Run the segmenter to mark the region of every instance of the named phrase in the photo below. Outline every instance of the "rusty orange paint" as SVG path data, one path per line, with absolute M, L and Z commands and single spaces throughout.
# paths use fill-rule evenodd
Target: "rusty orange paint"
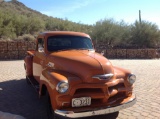
M 127 102 L 133 98 L 132 93 L 134 85 L 129 84 L 128 79 L 127 81 L 128 75 L 132 73 L 125 69 L 119 67 L 113 66 L 109 60 L 100 54 L 96 53 L 95 51 L 83 50 L 75 50 L 77 49 L 54 52 L 47 51 L 47 38 L 50 36 L 63 35 L 67 35 L 80 36 L 90 38 L 90 36 L 84 33 L 75 32 L 61 31 L 52 31 L 50 32 L 44 32 L 39 34 L 38 38 L 43 38 L 44 42 L 44 52 L 39 52 L 37 47 L 35 51 L 28 51 L 25 59 L 26 71 L 26 76 L 33 76 L 40 86 L 39 93 L 41 95 L 42 86 L 44 85 L 46 86 L 51 99 L 51 102 L 53 110 L 74 110 L 75 112 L 82 111 L 90 110 L 94 108 L 112 106 L 123 103 Z M 79 98 L 82 97 L 91 97 L 93 103 L 89 106 L 78 108 L 73 108 L 71 103 L 73 98 Z M 57 92 L 56 87 L 58 83 L 63 81 L 69 83 L 69 90 L 65 93 L 61 93 Z M 114 74 L 109 80 L 101 80 L 97 78 L 92 77 L 98 75 L 103 75 L 106 74 Z

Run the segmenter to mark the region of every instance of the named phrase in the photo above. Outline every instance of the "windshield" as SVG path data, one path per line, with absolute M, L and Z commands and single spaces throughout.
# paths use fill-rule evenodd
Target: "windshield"
M 60 50 L 75 49 L 93 49 L 92 43 L 90 39 L 86 37 L 77 36 L 65 35 L 60 35 L 58 36 L 52 36 L 48 37 L 47 46 L 48 44 L 47 48 L 48 46 L 48 51 L 56 51 Z

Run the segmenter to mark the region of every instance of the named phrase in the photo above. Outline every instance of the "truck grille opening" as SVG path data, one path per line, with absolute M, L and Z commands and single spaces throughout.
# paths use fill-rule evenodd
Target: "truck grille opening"
M 126 96 L 125 87 L 124 82 L 120 82 L 122 83 L 119 83 L 113 86 L 109 87 L 108 86 L 109 97 L 107 102 L 109 105 L 112 104 L 116 103 L 117 101 L 121 102 Z
M 123 100 L 126 96 L 125 92 L 121 92 L 113 96 L 108 99 L 108 103 L 113 104 L 116 102 L 120 102 L 123 101 Z
M 103 91 L 99 88 L 81 88 L 76 90 L 74 95 L 81 94 L 86 94 L 99 93 L 103 93 Z
M 79 88 L 81 89 L 77 89 L 74 94 L 74 98 L 85 97 L 91 97 L 91 104 L 92 106 L 95 105 L 93 106 L 100 105 L 98 104 L 103 102 L 104 95 L 105 95 L 102 89 L 100 88 Z
M 95 106 L 98 107 L 110 105 L 114 104 L 113 105 L 118 102 L 120 102 L 126 97 L 126 93 L 125 86 L 124 82 L 118 82 L 120 83 L 116 84 L 114 82 L 112 83 L 116 85 L 110 85 L 110 87 L 108 87 L 109 85 L 107 87 L 107 82 L 105 87 L 100 86 L 95 88 L 96 87 L 90 86 L 92 87 L 88 86 L 91 88 L 79 88 L 75 89 L 73 94 L 73 98 L 90 97 L 91 97 L 91 105 L 89 107 Z M 111 83 L 110 81 L 109 83 Z
M 91 102 L 92 105 L 99 105 L 99 103 L 102 103 L 102 99 L 92 99 Z
M 125 88 L 125 87 L 124 83 L 120 83 L 114 86 L 108 87 L 108 91 L 111 92 L 113 90 L 117 90 L 117 92 L 119 88 L 120 89 Z

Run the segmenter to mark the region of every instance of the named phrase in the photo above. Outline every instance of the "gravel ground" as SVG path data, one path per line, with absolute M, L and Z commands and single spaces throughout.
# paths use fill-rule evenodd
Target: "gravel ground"
M 0 111 L 3 112 L 7 112 L 25 117 L 27 119 L 46 119 L 46 113 L 44 109 L 45 107 L 43 101 L 39 99 L 38 95 L 31 86 L 27 85 L 25 80 L 25 74 L 23 66 L 23 62 L 22 60 L 18 60 L 16 61 L 0 61 Z M 156 59 L 152 60 L 110 60 L 113 65 L 119 66 L 130 70 L 137 76 L 137 80 L 135 84 L 135 88 L 134 92 L 136 93 L 137 97 L 137 102 L 134 106 L 124 110 L 120 111 L 119 115 L 117 119 L 159 119 L 160 117 L 160 83 L 160 60 Z M 4 119 L 1 117 L 0 115 L 0 119 Z M 101 119 L 101 116 L 97 118 Z

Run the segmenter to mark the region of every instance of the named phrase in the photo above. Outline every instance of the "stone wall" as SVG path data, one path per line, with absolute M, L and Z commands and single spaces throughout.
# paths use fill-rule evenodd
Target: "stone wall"
M 36 43 L 34 41 L 30 42 L 11 41 L 0 41 L 0 60 L 4 60 L 19 59 L 24 59 L 27 50 L 34 50 L 36 46 Z M 156 49 L 107 49 L 109 50 L 99 48 L 95 51 L 100 53 L 100 52 L 104 51 L 104 56 L 111 59 L 149 59 L 156 58 L 160 57 L 156 54 Z
M 110 59 L 149 59 L 160 58 L 160 56 L 158 53 L 157 55 L 156 49 L 107 49 L 109 50 L 103 49 L 97 49 L 99 50 L 95 50 L 100 53 L 102 51 L 106 52 L 104 54 L 104 56 Z
M 27 42 L 11 41 L 0 41 L 0 60 L 4 60 L 17 59 L 23 59 L 25 57 L 26 53 L 27 50 L 31 50 L 35 49 L 36 44 L 34 43 L 36 42 Z

